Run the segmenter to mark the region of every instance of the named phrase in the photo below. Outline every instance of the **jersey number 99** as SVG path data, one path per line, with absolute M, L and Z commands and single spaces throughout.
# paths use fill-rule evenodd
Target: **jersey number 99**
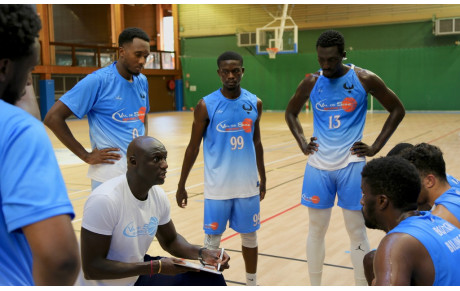
M 240 150 L 243 149 L 244 145 L 244 140 L 242 136 L 237 136 L 239 137 L 232 136 L 230 140 L 231 146 L 231 150 L 236 150 L 236 149 Z

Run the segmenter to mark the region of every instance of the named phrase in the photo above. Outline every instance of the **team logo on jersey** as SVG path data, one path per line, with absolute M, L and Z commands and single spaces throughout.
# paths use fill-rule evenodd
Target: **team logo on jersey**
M 247 108 L 245 103 L 244 105 L 243 103 L 242 108 L 248 113 L 246 114 L 250 114 L 250 113 L 252 110 L 252 106 L 250 105 L 249 104 Z
M 243 131 L 249 133 L 252 131 L 252 127 L 253 121 L 249 118 L 247 118 L 240 122 L 234 124 L 232 123 L 227 123 L 226 120 L 225 120 L 221 122 L 216 126 L 216 130 L 220 132 L 227 132 L 225 133 L 232 132 L 236 132 Z
M 137 226 L 132 222 L 128 223 L 128 225 L 124 228 L 123 233 L 124 236 L 129 237 L 136 237 L 144 235 L 154 236 L 156 233 L 158 226 L 158 219 L 155 217 L 151 217 L 149 223 L 142 226 Z
M 220 225 L 216 222 L 215 222 L 208 224 L 204 224 L 204 228 L 206 229 L 217 230 L 219 226 Z
M 127 122 L 135 122 L 139 121 L 144 122 L 144 120 L 146 112 L 146 107 L 139 107 L 141 108 L 137 111 L 131 113 L 125 112 L 125 108 L 121 109 L 117 111 L 112 115 L 112 119 L 118 122 L 126 123 Z
M 357 101 L 353 98 L 351 97 L 347 97 L 343 99 L 341 103 L 342 109 L 346 112 L 351 112 L 355 110 L 357 105 Z
M 346 97 L 341 101 L 334 103 L 327 103 L 325 98 L 315 104 L 315 108 L 320 111 L 329 111 L 327 112 L 334 111 L 338 111 L 343 110 L 346 112 L 350 112 L 354 111 L 357 105 L 357 104 L 356 100 L 352 97 Z
M 313 204 L 317 204 L 321 201 L 320 200 L 319 196 L 315 195 L 311 196 L 307 196 L 307 195 L 303 193 L 302 196 L 302 200 L 313 203 Z
M 348 91 L 348 93 L 351 93 L 351 89 L 352 90 L 354 89 L 354 85 L 351 83 L 352 84 L 348 83 L 349 84 L 345 83 L 344 82 L 343 87 L 344 89 Z

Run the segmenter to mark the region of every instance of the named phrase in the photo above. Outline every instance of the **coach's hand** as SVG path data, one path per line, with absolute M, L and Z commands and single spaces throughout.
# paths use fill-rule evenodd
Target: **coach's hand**
M 160 274 L 167 275 L 175 275 L 187 272 L 200 272 L 198 271 L 200 270 L 187 267 L 181 266 L 174 263 L 180 263 L 183 261 L 182 260 L 175 258 L 171 257 L 169 258 L 167 257 L 160 259 L 161 263 L 161 270 Z

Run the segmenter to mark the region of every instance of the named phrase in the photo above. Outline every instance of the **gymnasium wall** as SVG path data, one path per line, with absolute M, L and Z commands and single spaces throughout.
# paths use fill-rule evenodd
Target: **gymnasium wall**
M 460 110 L 460 46 L 455 46 L 455 41 L 460 40 L 460 35 L 446 36 L 433 36 L 432 31 L 432 20 L 420 22 L 403 23 L 357 27 L 345 27 L 335 28 L 344 34 L 346 42 L 347 61 L 372 71 L 379 75 L 386 83 L 401 99 L 407 110 Z M 194 107 L 198 100 L 221 86 L 220 81 L 216 72 L 217 68 L 216 60 L 219 54 L 227 50 L 233 50 L 243 55 L 246 72 L 242 81 L 242 86 L 256 94 L 263 100 L 265 110 L 285 110 L 287 103 L 305 74 L 316 71 L 318 67 L 315 49 L 316 39 L 324 29 L 299 31 L 299 53 L 279 55 L 273 60 L 264 55 L 255 55 L 255 47 L 238 47 L 236 35 L 227 35 L 207 37 L 181 37 L 181 60 L 183 68 L 183 79 L 186 86 L 184 93 L 184 104 L 188 107 Z M 376 101 L 373 108 L 377 110 L 383 109 Z M 188 85 L 196 86 L 196 91 L 192 91 Z

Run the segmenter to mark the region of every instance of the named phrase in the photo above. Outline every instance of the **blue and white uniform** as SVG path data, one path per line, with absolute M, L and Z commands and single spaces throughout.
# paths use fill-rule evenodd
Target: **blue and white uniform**
M 429 212 L 421 212 L 422 216 L 412 216 L 405 219 L 387 234 L 396 233 L 405 233 L 410 235 L 415 238 L 424 245 L 430 256 L 434 266 L 435 276 L 433 286 L 460 286 L 460 268 L 455 267 L 460 261 L 460 230 L 448 222 L 443 219 L 433 215 Z
M 88 177 L 99 182 L 103 182 L 126 172 L 126 151 L 129 144 L 134 138 L 145 134 L 144 119 L 149 110 L 148 82 L 145 76 L 141 74 L 137 76 L 133 75 L 133 81 L 130 82 L 121 76 L 116 68 L 116 61 L 114 63 L 87 76 L 79 82 L 73 88 L 59 99 L 80 119 L 87 115 L 89 124 L 91 147 L 101 149 L 113 147 L 120 148 L 122 158 L 113 164 L 98 164 L 89 166 Z
M 446 174 L 446 177 L 448 182 L 451 187 L 453 187 L 460 188 L 460 181 L 455 178 L 452 176 L 448 174 Z
M 365 163 L 365 158 L 352 155 L 350 149 L 354 143 L 361 140 L 366 118 L 367 106 L 367 94 L 354 70 L 354 65 L 348 65 L 351 67 L 346 74 L 338 78 L 328 78 L 320 74 L 311 92 L 310 97 L 313 113 L 313 136 L 317 138 L 318 151 L 309 156 L 305 172 L 301 203 L 306 206 L 321 209 L 333 207 L 336 192 L 339 198 L 338 205 L 349 210 L 357 210 L 361 209 L 360 201 L 361 195 L 360 183 L 361 179 L 361 171 Z
M 450 213 L 456 217 L 459 222 L 460 222 L 460 189 L 458 188 L 452 187 L 435 200 L 434 204 L 437 205 L 443 205 Z
M 229 99 L 223 96 L 219 89 L 204 98 L 210 122 L 203 137 L 203 142 L 205 186 L 204 192 L 205 199 L 219 199 L 244 198 L 259 195 L 259 186 L 257 165 L 253 140 L 254 130 L 254 124 L 258 118 L 257 103 L 257 97 L 245 89 L 241 89 L 241 95 L 235 99 Z
M 318 151 L 309 157 L 308 162 L 311 166 L 318 169 L 331 171 L 341 169 L 345 167 L 351 162 L 365 161 L 365 157 L 358 157 L 355 155 L 351 155 L 350 149 L 354 143 L 361 140 L 366 118 L 367 106 L 367 94 L 354 70 L 354 65 L 351 65 L 351 69 L 343 76 L 335 79 L 324 77 L 322 74 L 318 79 L 310 95 L 310 100 L 314 114 L 313 117 L 313 136 L 317 137 Z
M 254 126 L 259 114 L 257 108 L 257 97 L 245 89 L 241 89 L 241 95 L 235 99 L 229 99 L 222 95 L 220 89 L 203 98 L 206 105 L 209 121 L 203 140 L 204 165 L 205 169 L 204 192 L 205 201 L 204 214 L 204 229 L 207 234 L 220 234 L 224 232 L 228 220 L 231 228 L 241 233 L 248 233 L 256 231 L 260 226 L 260 218 L 259 183 L 256 157 L 253 139 L 254 133 Z
M 22 109 L 0 100 L 0 230 L 0 285 L 34 285 L 32 270 L 32 254 L 27 239 L 22 231 L 23 227 L 45 220 L 58 215 L 68 215 L 73 219 L 74 213 L 72 205 L 69 200 L 63 178 L 61 173 L 50 141 L 43 124 Z

